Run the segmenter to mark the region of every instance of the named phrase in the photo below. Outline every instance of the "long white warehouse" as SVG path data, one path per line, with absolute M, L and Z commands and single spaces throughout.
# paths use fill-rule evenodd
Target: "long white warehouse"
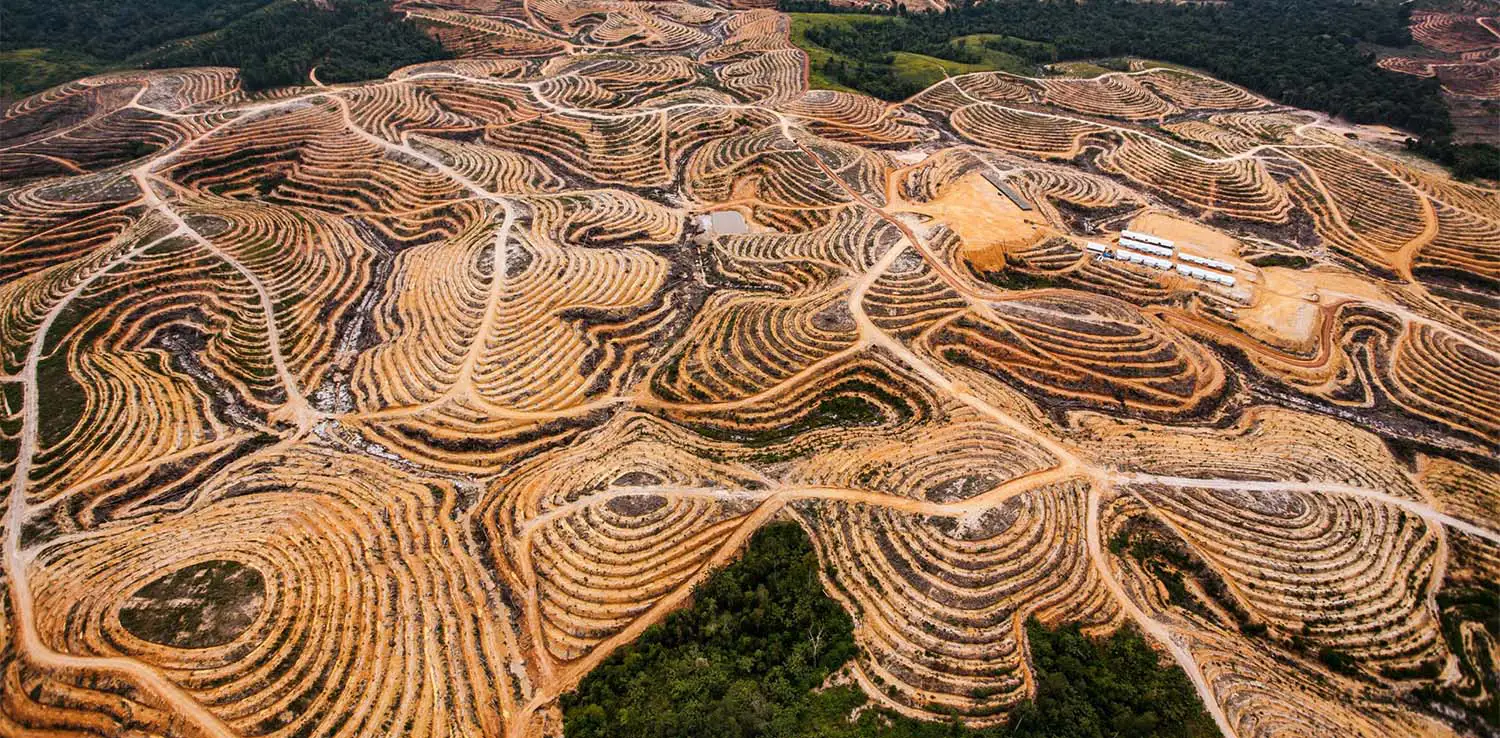
M 1178 256 L 1183 260 L 1192 263 L 1227 272 L 1231 272 L 1235 271 L 1234 265 L 1220 261 L 1179 251 Z
M 1236 282 L 1235 278 L 1198 268 L 1181 264 L 1177 264 L 1175 268 L 1178 273 L 1194 278 L 1219 284 L 1232 287 Z
M 1142 233 L 1129 230 L 1123 230 L 1120 234 L 1122 238 L 1129 238 L 1138 241 L 1169 248 L 1175 245 L 1173 241 L 1149 234 Z
M 1135 249 L 1144 252 L 1166 257 L 1172 256 L 1173 252 L 1172 248 L 1157 245 L 1138 241 L 1133 239 L 1122 236 L 1119 242 L 1121 246 Z
M 1171 261 L 1150 256 L 1122 248 L 1117 251 L 1117 256 L 1122 259 L 1135 263 L 1143 264 L 1157 269 L 1170 270 L 1173 266 Z

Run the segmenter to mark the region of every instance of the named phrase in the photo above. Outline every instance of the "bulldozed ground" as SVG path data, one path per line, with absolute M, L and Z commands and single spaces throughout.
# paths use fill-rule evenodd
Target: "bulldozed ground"
M 1436 78 L 1440 83 L 1454 122 L 1454 140 L 1500 145 L 1500 16 L 1493 5 L 1475 2 L 1459 4 L 1453 11 L 1427 10 L 1413 12 L 1410 26 L 1413 39 L 1427 51 L 1421 56 L 1392 55 L 1378 61 L 1383 68 L 1416 76 Z
M 1129 71 L 1039 79 L 995 70 L 950 76 L 899 104 L 808 85 L 807 55 L 791 44 L 788 16 L 751 4 L 403 1 L 395 5 L 461 58 L 402 68 L 384 80 L 244 93 L 230 68 L 122 72 L 79 80 L 13 103 L 0 127 L 0 473 L 6 478 L 0 611 L 0 733 L 232 736 L 559 736 L 559 700 L 599 663 L 679 607 L 771 520 L 794 521 L 810 535 L 824 589 L 851 615 L 858 652 L 842 676 L 884 711 L 995 727 L 1035 692 L 1026 623 L 1106 635 L 1129 623 L 1185 673 L 1221 732 L 1232 737 L 1494 734 L 1500 563 L 1500 192 L 1388 159 L 1327 122 L 1198 73 L 1136 61 Z M 1215 285 L 1086 250 L 1140 229 L 1236 267 L 1234 286 Z M 746 218 L 745 232 L 700 232 L 700 215 L 731 210 Z

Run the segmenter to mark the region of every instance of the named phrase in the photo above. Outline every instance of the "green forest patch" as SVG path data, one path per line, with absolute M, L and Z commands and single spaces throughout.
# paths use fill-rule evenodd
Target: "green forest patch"
M 567 738 L 976 738 L 1185 738 L 1218 735 L 1185 674 L 1163 661 L 1135 630 L 1123 628 L 1107 639 L 1089 639 L 1074 625 L 1051 630 L 1033 621 L 1026 626 L 1037 683 L 1036 699 L 1019 707 L 1006 724 L 983 730 L 910 719 L 884 709 L 863 709 L 853 722 L 848 717 L 868 699 L 853 686 L 818 688 L 857 653 L 851 618 L 821 589 L 817 555 L 802 529 L 794 523 L 775 523 L 757 532 L 741 558 L 713 575 L 694 591 L 692 605 L 646 630 L 637 641 L 616 651 L 561 700 Z
M 386 0 L 333 0 L 326 8 L 298 0 L 157 0 L 147 3 L 107 3 L 100 0 L 14 0 L 6 4 L 5 33 L 0 46 L 0 98 L 25 95 L 84 76 L 114 69 L 198 66 L 227 66 L 241 69 L 244 86 L 250 90 L 309 83 L 308 72 L 315 68 L 322 82 L 348 82 L 381 77 L 402 66 L 450 56 L 441 45 L 390 9 Z
M 38 47 L 37 48 L 9 49 L 0 52 L 0 98 L 10 98 L 111 69 L 111 65 L 93 56 L 79 52 Z
M 825 76 L 821 70 L 830 59 L 848 59 L 807 39 L 807 29 L 831 25 L 855 27 L 867 23 L 884 23 L 895 22 L 892 18 L 873 15 L 818 13 L 790 13 L 791 22 L 790 33 L 791 41 L 805 52 L 809 59 L 809 83 L 812 89 L 828 89 L 847 92 L 858 92 Z
M 1126 57 L 1156 60 L 1198 69 L 1291 106 L 1327 112 L 1354 122 L 1395 126 L 1415 133 L 1411 148 L 1450 167 L 1460 177 L 1500 178 L 1500 151 L 1486 145 L 1453 146 L 1453 127 L 1438 81 L 1380 69 L 1369 49 L 1411 49 L 1410 6 L 1342 0 L 1242 0 L 1216 7 L 1106 0 L 1083 3 L 1056 3 L 1033 0 L 996 0 L 956 6 L 943 13 L 844 13 L 824 0 L 781 0 L 780 8 L 794 14 L 793 42 L 808 51 L 813 85 L 855 89 L 888 101 L 905 100 L 947 72 L 995 69 L 1017 72 L 1049 66 L 1096 76 Z M 906 54 L 935 58 L 917 66 Z M 838 19 L 859 17 L 858 23 Z
M 950 76 L 986 71 L 1035 72 L 1034 67 L 1015 55 L 985 47 L 984 34 L 954 41 L 957 45 L 971 47 L 975 57 L 963 61 L 909 51 L 893 51 L 885 58 L 873 62 L 849 56 L 819 45 L 813 38 L 833 29 L 857 34 L 874 26 L 889 27 L 899 34 L 908 21 L 897 17 L 851 13 L 791 13 L 791 41 L 809 55 L 809 87 L 850 92 L 865 91 L 843 83 L 854 81 L 853 74 L 830 73 L 830 62 L 856 68 L 863 65 L 874 74 L 889 75 L 899 83 L 900 89 L 920 91 Z

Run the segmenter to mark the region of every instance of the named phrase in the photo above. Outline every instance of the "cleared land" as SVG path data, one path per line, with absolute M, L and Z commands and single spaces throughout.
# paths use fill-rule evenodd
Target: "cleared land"
M 247 94 L 230 68 L 121 72 L 54 87 L 5 110 L 0 156 L 0 466 L 6 478 L 0 642 L 0 730 L 153 735 L 544 736 L 562 731 L 560 699 L 613 653 L 680 608 L 770 520 L 793 520 L 810 535 L 823 588 L 849 615 L 858 652 L 839 674 L 880 709 L 912 718 L 997 727 L 1038 691 L 1026 623 L 1105 636 L 1129 624 L 1184 673 L 1217 727 L 1231 737 L 1440 735 L 1494 730 L 1500 522 L 1500 192 L 1404 165 L 1341 135 L 1347 129 L 1200 74 L 1137 63 L 1129 71 L 1039 78 L 997 71 L 954 75 L 897 104 L 810 86 L 788 17 L 764 8 L 578 1 L 423 2 L 396 6 L 463 58 L 406 67 L 382 80 Z M 1146 229 L 1235 268 L 1233 287 L 1088 252 L 1127 229 Z M 746 217 L 747 233 L 697 233 L 698 216 L 730 209 Z
M 1380 59 L 1380 66 L 1390 70 L 1423 77 L 1435 77 L 1441 84 L 1454 121 L 1456 139 L 1500 145 L 1500 16 L 1492 5 L 1473 3 L 1460 8 L 1463 12 L 1424 10 L 1413 12 L 1411 20 L 1411 37 L 1428 52 L 1420 56 L 1394 55 Z

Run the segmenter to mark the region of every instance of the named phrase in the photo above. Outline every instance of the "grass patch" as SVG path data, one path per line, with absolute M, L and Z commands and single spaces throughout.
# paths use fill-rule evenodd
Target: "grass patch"
M 1093 62 L 1085 61 L 1061 62 L 1051 65 L 1051 69 L 1066 76 L 1074 77 L 1091 78 L 1117 71 Z
M 1254 257 L 1248 260 L 1254 265 L 1261 268 L 1282 267 L 1294 269 L 1305 269 L 1312 265 L 1312 261 L 1302 255 L 1282 253 L 1272 253 Z
M 803 50 L 809 57 L 809 81 L 811 89 L 827 89 L 846 92 L 858 92 L 825 75 L 821 70 L 830 59 L 836 59 L 851 63 L 853 60 L 810 41 L 807 37 L 808 29 L 831 26 L 856 28 L 867 23 L 892 23 L 897 19 L 884 16 L 852 14 L 816 13 L 790 13 L 791 23 L 790 36 L 792 43 Z
M 0 98 L 14 98 L 33 91 L 49 88 L 72 80 L 110 70 L 114 67 L 109 63 L 84 53 L 50 48 L 27 48 L 0 51 Z
M 926 88 L 949 77 L 978 72 L 995 71 L 998 67 L 988 63 L 964 63 L 911 52 L 894 52 L 892 65 L 898 79 Z
M 953 39 L 954 44 L 979 55 L 983 63 L 996 69 L 1022 75 L 1031 75 L 1037 72 L 1035 62 L 1041 60 L 1055 60 L 1057 56 L 1056 45 L 989 32 L 959 36 Z
M 869 14 L 843 13 L 789 13 L 791 20 L 791 41 L 809 55 L 809 87 L 849 92 L 860 91 L 845 82 L 862 79 L 859 69 L 867 70 L 863 77 L 888 76 L 892 81 L 889 90 L 876 95 L 888 100 L 904 98 L 941 81 L 946 77 L 986 71 L 1005 71 L 1023 75 L 1036 73 L 1035 66 L 1014 53 L 994 47 L 1009 44 L 1019 48 L 1045 45 L 993 34 L 975 34 L 954 40 L 954 45 L 976 61 L 958 61 L 910 51 L 895 51 L 877 61 L 857 58 L 821 45 L 812 38 L 831 30 L 836 32 L 887 29 L 899 31 L 909 24 L 904 18 Z M 872 85 L 869 79 L 859 83 L 862 88 Z M 847 71 L 834 71 L 839 64 Z

